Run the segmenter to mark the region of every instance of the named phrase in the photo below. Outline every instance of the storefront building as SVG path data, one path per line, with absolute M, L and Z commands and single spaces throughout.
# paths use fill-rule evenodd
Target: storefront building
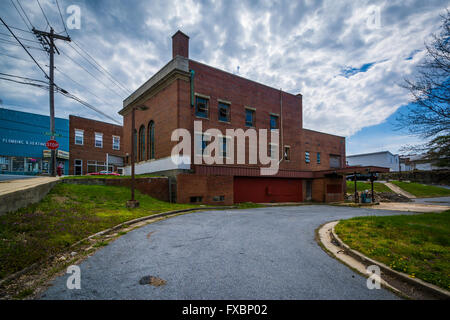
M 49 166 L 51 151 L 46 147 L 46 143 L 50 138 L 50 120 L 49 116 L 30 113 L 0 108 L 0 174 L 36 175 L 49 174 Z M 64 167 L 64 174 L 68 174 L 69 170 L 69 120 L 55 117 L 55 131 L 56 135 L 55 140 L 59 143 L 59 147 L 56 152 L 57 158 L 57 166 L 60 165 Z

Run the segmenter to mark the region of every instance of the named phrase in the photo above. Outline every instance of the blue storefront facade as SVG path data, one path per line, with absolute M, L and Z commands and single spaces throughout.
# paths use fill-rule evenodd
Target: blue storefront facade
M 0 108 L 0 174 L 7 174 L 32 175 L 42 175 L 49 174 L 50 150 L 46 148 L 46 143 L 50 138 L 50 120 L 49 116 L 11 110 Z M 69 165 L 69 119 L 55 118 L 55 131 L 56 135 L 55 140 L 59 142 L 59 147 L 57 151 L 57 165 L 62 165 L 64 169 L 64 174 L 68 175 Z

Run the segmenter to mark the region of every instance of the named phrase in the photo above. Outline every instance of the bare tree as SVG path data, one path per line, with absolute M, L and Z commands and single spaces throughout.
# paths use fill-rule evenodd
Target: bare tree
M 430 140 L 426 143 L 418 146 L 406 146 L 401 151 L 407 151 L 424 152 L 428 158 L 439 156 L 439 158 L 445 157 L 449 158 L 448 149 L 448 143 L 450 139 L 450 28 L 450 11 L 447 10 L 446 15 L 442 16 L 442 24 L 440 33 L 433 36 L 431 43 L 425 44 L 427 52 L 426 56 L 422 62 L 417 66 L 417 74 L 414 80 L 406 79 L 402 86 L 410 91 L 412 98 L 411 104 L 406 112 L 399 115 L 396 120 L 396 128 L 407 132 L 412 135 L 416 135 Z

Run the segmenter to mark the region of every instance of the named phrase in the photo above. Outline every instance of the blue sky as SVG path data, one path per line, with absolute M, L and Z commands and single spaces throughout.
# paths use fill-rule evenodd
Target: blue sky
M 249 1 L 217 0 L 206 1 L 146 0 L 58 0 L 65 22 L 71 15 L 66 11 L 71 4 L 80 7 L 81 28 L 67 30 L 75 43 L 59 43 L 62 54 L 56 57 L 56 83 L 119 121 L 121 117 L 117 113 L 128 94 L 137 88 L 171 59 L 171 37 L 179 28 L 190 36 L 190 58 L 265 84 L 296 94 L 300 92 L 303 96 L 304 127 L 347 137 L 347 154 L 389 150 L 395 154 L 402 145 L 420 142 L 418 138 L 405 136 L 393 130 L 392 123 L 399 108 L 408 104 L 410 97 L 407 91 L 399 86 L 405 77 L 413 77 L 415 68 L 424 56 L 424 43 L 440 29 L 441 17 L 450 4 L 442 0 L 337 1 L 333 0 L 275 1 Z M 5 108 L 48 114 L 48 92 L 37 88 L 0 81 L 0 98 Z M 44 80 L 43 74 L 20 47 L 13 45 L 6 29 L 0 25 L 0 72 Z M 36 0 L 0 1 L 0 15 L 9 25 L 27 30 L 27 19 L 20 17 L 12 3 L 23 7 L 33 26 L 44 30 L 48 26 Z M 65 97 L 58 94 L 56 98 L 56 115 L 63 118 L 71 114 L 107 121 L 104 117 Z M 51 24 L 58 33 L 64 30 L 55 0 L 38 0 Z M 127 89 L 116 84 L 104 73 L 98 71 L 77 53 L 78 45 L 93 57 Z M 29 50 L 46 70 L 48 59 L 44 52 L 34 49 Z M 27 45 L 39 47 L 31 33 L 15 29 L 16 35 L 32 41 L 26 41 Z

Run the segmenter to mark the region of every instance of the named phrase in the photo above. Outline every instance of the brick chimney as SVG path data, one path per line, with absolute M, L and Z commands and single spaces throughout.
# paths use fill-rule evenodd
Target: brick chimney
M 179 30 L 172 36 L 172 46 L 173 58 L 174 58 L 178 55 L 187 58 L 189 58 L 189 37 Z

